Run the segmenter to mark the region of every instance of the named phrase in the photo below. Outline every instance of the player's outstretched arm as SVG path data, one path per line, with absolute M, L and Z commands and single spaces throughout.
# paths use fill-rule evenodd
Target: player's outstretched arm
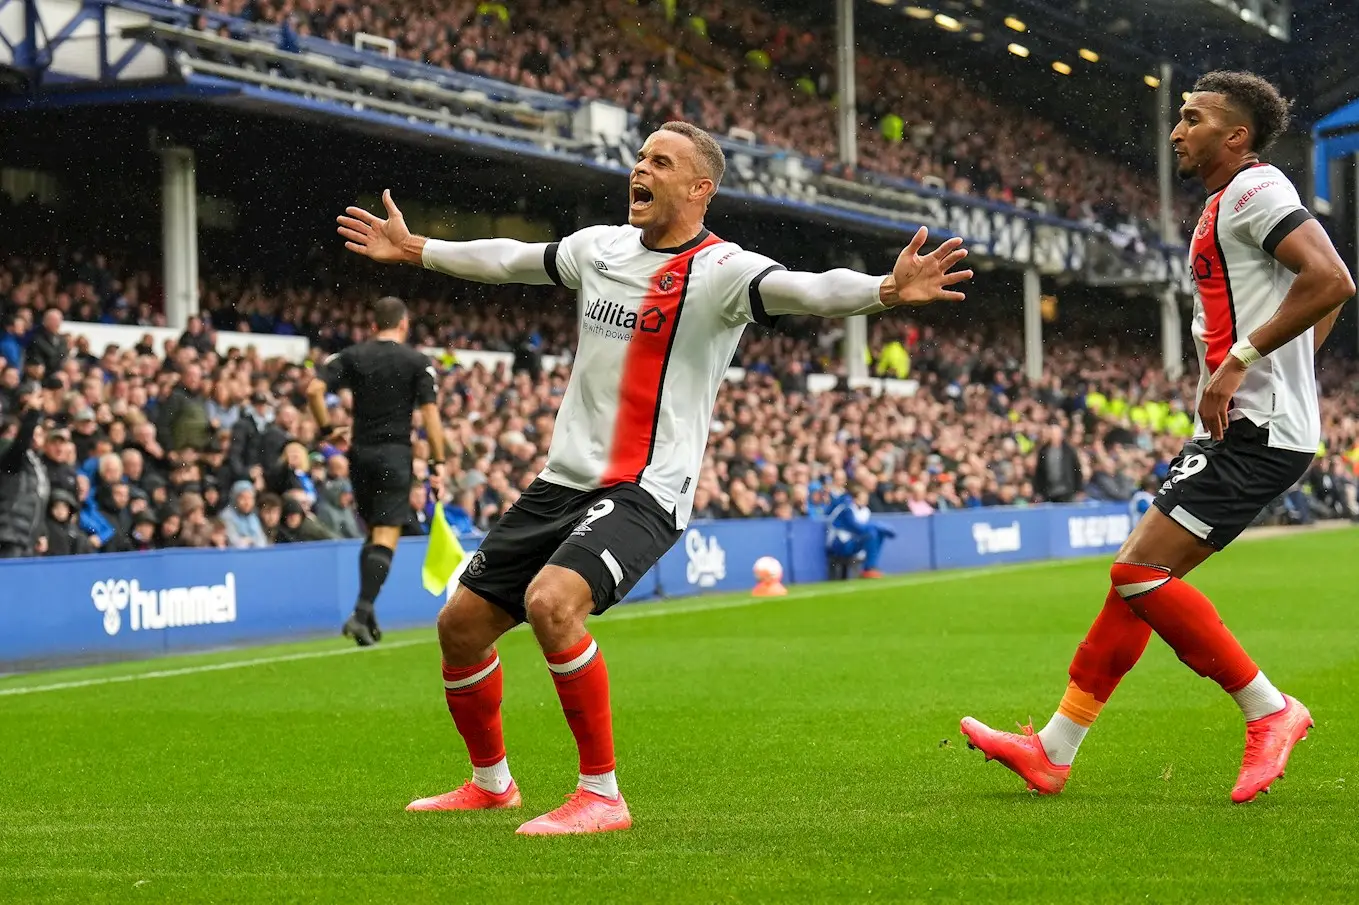
M 927 304 L 935 300 L 963 301 L 965 293 L 951 288 L 973 276 L 972 270 L 952 270 L 967 255 L 960 238 L 948 239 L 929 255 L 919 254 L 928 238 L 928 229 L 921 227 L 899 257 L 890 275 L 872 276 L 845 269 L 837 269 L 818 274 L 784 271 L 769 272 L 759 283 L 759 291 L 768 314 L 806 314 L 835 318 L 880 312 L 892 307 Z
M 345 248 L 379 263 L 421 266 L 467 280 L 485 283 L 520 283 L 534 285 L 545 285 L 552 282 L 545 263 L 546 243 L 525 243 L 509 239 L 486 239 L 463 242 L 449 242 L 431 239 L 411 233 L 389 190 L 384 190 L 382 197 L 386 219 L 356 206 L 347 207 L 345 214 L 337 217 L 337 233 L 346 240 Z

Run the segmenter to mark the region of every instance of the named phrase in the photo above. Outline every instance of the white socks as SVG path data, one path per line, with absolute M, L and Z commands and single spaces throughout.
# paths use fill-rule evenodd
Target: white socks
M 497 795 L 505 793 L 512 784 L 512 780 L 507 758 L 502 758 L 499 762 L 487 767 L 473 767 L 473 783 L 480 788 Z M 608 798 L 619 798 L 619 791 L 615 772 L 611 771 L 605 774 L 593 775 L 579 774 L 578 787 Z
M 503 758 L 492 766 L 482 767 L 473 766 L 473 783 L 480 788 L 497 795 L 505 793 L 512 783 L 511 775 L 508 765 L 507 758 Z
M 1080 724 L 1057 712 L 1037 735 L 1049 760 L 1056 766 L 1067 766 L 1071 764 L 1089 728 Z
M 1258 672 L 1254 678 L 1243 688 L 1230 694 L 1242 711 L 1246 721 L 1253 721 L 1280 711 L 1287 705 L 1283 697 L 1262 672 Z
M 582 788 L 607 798 L 615 799 L 619 797 L 619 791 L 615 771 L 610 771 L 603 774 L 593 775 L 579 774 L 578 788 Z

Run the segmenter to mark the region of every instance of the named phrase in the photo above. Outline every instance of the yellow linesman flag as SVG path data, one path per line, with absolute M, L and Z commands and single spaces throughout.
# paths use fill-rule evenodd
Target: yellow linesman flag
M 443 504 L 439 503 L 435 507 L 426 555 L 422 569 L 422 584 L 428 592 L 436 596 L 444 595 L 450 580 L 466 554 L 458 539 L 446 520 Z

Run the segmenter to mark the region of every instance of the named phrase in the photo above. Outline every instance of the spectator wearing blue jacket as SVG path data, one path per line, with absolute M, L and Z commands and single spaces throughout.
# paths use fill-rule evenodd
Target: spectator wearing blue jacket
M 861 575 L 866 578 L 883 577 L 878 567 L 884 540 L 895 536 L 894 532 L 884 526 L 872 522 L 869 504 L 870 493 L 866 487 L 858 486 L 852 494 L 842 494 L 835 499 L 828 516 L 827 537 L 827 549 L 830 556 L 848 559 L 862 559 Z
M 5 326 L 4 333 L 0 335 L 0 358 L 13 367 L 22 369 L 25 355 L 24 332 L 25 324 L 21 315 L 15 314 L 8 318 Z
M 225 527 L 229 545 L 234 548 L 256 548 L 268 546 L 269 542 L 255 508 L 256 499 L 254 486 L 247 481 L 238 481 L 231 487 L 231 503 L 219 516 Z
M 477 532 L 476 522 L 477 512 L 477 493 L 475 489 L 468 488 L 459 492 L 453 505 L 445 506 L 445 516 L 451 530 L 458 535 Z
M 117 527 L 108 519 L 100 509 L 94 493 L 88 491 L 89 485 L 87 480 L 85 486 L 87 494 L 80 510 L 78 522 L 80 529 L 84 534 L 92 539 L 92 545 L 101 550 L 110 543 L 118 533 Z

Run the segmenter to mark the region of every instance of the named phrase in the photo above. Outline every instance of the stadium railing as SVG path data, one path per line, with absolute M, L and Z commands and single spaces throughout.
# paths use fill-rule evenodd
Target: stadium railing
M 134 348 L 148 336 L 157 355 L 163 356 L 166 340 L 178 340 L 182 331 L 164 327 L 118 325 L 87 322 L 67 321 L 62 325 L 62 333 L 73 339 L 83 338 L 89 341 L 91 351 L 100 357 L 109 346 L 116 346 L 121 350 Z M 224 355 L 232 348 L 243 350 L 254 347 L 263 358 L 280 358 L 296 363 L 305 361 L 310 351 L 306 337 L 219 331 L 216 335 L 216 350 Z
M 259 550 L 178 550 L 0 562 L 0 613 L 7 630 L 0 634 L 0 670 L 45 664 L 141 657 L 167 652 L 335 633 L 357 593 L 357 572 L 351 566 L 360 541 L 338 541 L 280 546 Z M 881 569 L 891 575 L 1115 552 L 1132 529 L 1134 517 L 1118 503 L 952 511 L 921 517 L 904 514 L 877 514 L 874 519 L 897 533 L 884 547 Z M 697 521 L 628 596 L 629 603 L 710 592 L 742 592 L 754 587 L 753 564 L 768 554 L 783 562 L 786 581 L 796 584 L 826 581 L 825 524 L 817 519 Z M 420 582 L 426 540 L 407 537 L 400 546 L 379 606 L 385 628 L 431 625 L 444 599 L 426 592 Z M 462 542 L 471 551 L 480 538 L 466 535 Z

